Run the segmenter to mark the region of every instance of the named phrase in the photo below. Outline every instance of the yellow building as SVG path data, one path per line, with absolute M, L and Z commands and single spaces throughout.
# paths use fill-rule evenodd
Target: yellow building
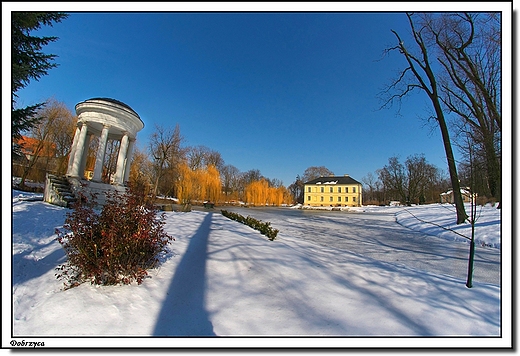
M 304 205 L 308 206 L 339 207 L 356 207 L 362 205 L 362 184 L 349 176 L 348 174 L 343 176 L 322 177 L 309 181 L 304 184 Z

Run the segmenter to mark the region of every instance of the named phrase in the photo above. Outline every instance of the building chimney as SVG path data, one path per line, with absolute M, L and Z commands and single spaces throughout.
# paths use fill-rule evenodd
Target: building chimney
M 349 177 L 349 174 L 344 174 L 345 177 Z

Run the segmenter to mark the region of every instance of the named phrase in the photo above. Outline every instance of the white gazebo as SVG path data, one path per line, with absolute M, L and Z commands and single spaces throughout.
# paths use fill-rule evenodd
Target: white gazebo
M 66 177 L 81 179 L 85 172 L 89 142 L 92 135 L 99 137 L 99 144 L 97 150 L 92 182 L 101 182 L 101 177 L 108 139 L 120 140 L 120 144 L 114 181 L 115 185 L 123 185 L 128 179 L 133 147 L 137 134 L 144 126 L 138 114 L 127 105 L 117 100 L 106 98 L 93 98 L 77 104 L 76 111 L 78 118 L 78 123 L 72 145 Z
M 75 107 L 78 120 L 70 154 L 66 176 L 68 180 L 73 187 L 87 186 L 93 192 L 103 192 L 107 190 L 124 190 L 124 185 L 128 180 L 134 144 L 138 132 L 143 129 L 144 124 L 137 113 L 129 106 L 117 100 L 109 98 L 92 98 L 79 103 Z M 108 182 L 102 180 L 107 144 L 109 140 L 119 141 L 119 150 L 117 156 L 116 168 L 112 180 Z M 86 179 L 85 173 L 90 142 L 93 136 L 98 137 L 98 144 L 95 154 L 94 173 L 90 175 L 90 180 Z

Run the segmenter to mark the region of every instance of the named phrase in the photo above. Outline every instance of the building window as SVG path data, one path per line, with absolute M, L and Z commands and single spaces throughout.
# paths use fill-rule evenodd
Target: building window
M 353 197 L 353 202 L 356 202 L 356 197 Z
M 311 200 L 311 196 L 308 196 L 307 200 L 310 201 Z
M 345 197 L 345 202 L 348 202 L 348 197 L 349 196 Z
M 324 201 L 324 197 L 322 195 L 320 198 L 321 203 L 322 202 Z
M 356 193 L 356 187 L 353 187 L 353 193 Z
M 333 193 L 333 187 L 330 187 L 330 193 Z
M 310 194 L 311 190 L 311 187 L 308 187 L 308 191 Z
M 338 187 L 338 193 L 341 193 L 341 187 Z
M 324 187 L 320 187 L 321 194 L 322 193 L 324 192 Z
M 332 202 L 333 202 L 333 198 L 331 195 L 329 201 Z
M 348 193 L 348 187 L 345 188 L 345 193 Z
M 338 196 L 338 202 L 341 202 L 341 196 Z

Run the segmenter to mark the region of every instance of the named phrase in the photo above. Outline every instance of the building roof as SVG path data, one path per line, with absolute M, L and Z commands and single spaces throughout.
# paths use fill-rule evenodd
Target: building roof
M 470 188 L 462 188 L 461 186 L 460 190 L 461 194 L 468 196 L 472 194 L 471 193 Z M 453 194 L 453 190 L 451 189 L 446 192 L 439 194 L 442 196 L 450 195 Z M 475 195 L 477 194 L 475 193 L 474 193 Z
M 134 109 L 133 109 L 129 106 L 121 101 L 115 99 L 109 98 L 91 98 L 86 100 L 85 101 L 85 102 L 93 100 L 97 100 L 108 101 L 108 102 L 123 106 L 125 108 L 131 111 L 139 117 L 139 116 L 135 111 Z
M 40 142 L 40 140 L 31 137 L 23 136 L 19 139 L 14 139 L 15 143 L 21 147 L 21 152 L 25 155 L 34 155 L 37 147 Z M 44 141 L 41 150 L 38 155 L 41 157 L 53 157 L 56 152 L 56 144 L 48 141 Z
M 103 98 L 99 97 L 101 98 L 91 98 L 81 102 L 81 103 L 76 104 L 76 112 L 77 110 L 78 105 L 87 103 L 92 102 L 96 102 L 102 101 L 104 105 L 113 106 L 113 103 L 114 104 L 121 107 L 125 110 L 136 116 L 143 125 L 144 127 L 144 123 L 143 121 L 137 112 L 129 106 L 121 101 L 115 99 L 109 98 Z
M 345 176 L 338 176 L 320 177 L 304 183 L 305 185 L 318 184 L 316 185 L 322 184 L 326 185 L 343 184 L 351 184 L 349 185 L 357 184 L 361 185 L 362 184 L 351 177 L 347 175 Z

